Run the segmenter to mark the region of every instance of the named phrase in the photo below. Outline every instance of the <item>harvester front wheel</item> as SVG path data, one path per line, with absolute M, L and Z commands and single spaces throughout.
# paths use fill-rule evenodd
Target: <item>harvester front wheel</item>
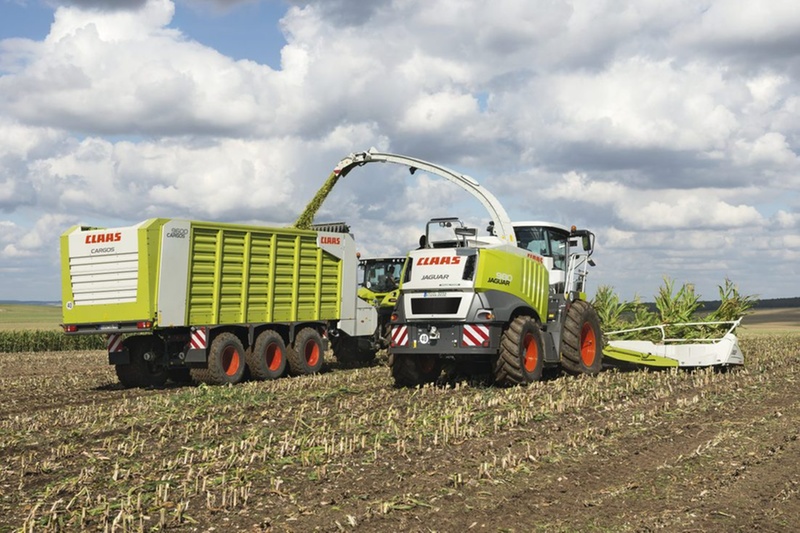
M 123 343 L 129 352 L 130 363 L 126 364 L 117 364 L 115 368 L 120 383 L 127 388 L 159 387 L 164 385 L 168 378 L 168 370 L 156 361 L 158 357 L 156 349 L 160 342 L 156 337 L 142 336 L 133 336 L 125 339 Z
M 599 319 L 595 310 L 587 301 L 577 300 L 570 305 L 563 328 L 561 344 L 561 364 L 569 373 L 596 375 L 601 371 L 603 358 L 602 333 L 600 327 Z
M 541 331 L 537 322 L 527 316 L 519 316 L 513 320 L 502 336 L 500 350 L 493 367 L 495 382 L 501 385 L 513 385 L 526 384 L 541 379 L 543 371 L 544 345 Z
M 396 354 L 391 359 L 391 370 L 396 386 L 403 387 L 411 387 L 433 382 L 440 376 L 442 368 L 441 362 L 438 356 L 431 354 L 418 355 Z
M 252 375 L 255 379 L 262 380 L 268 380 L 280 378 L 284 373 L 287 365 L 286 356 L 286 348 L 285 343 L 282 337 L 277 331 L 271 330 L 264 330 L 257 338 L 252 351 L 248 352 L 246 360 Z
M 225 332 L 216 336 L 213 340 L 209 351 L 206 369 L 191 369 L 192 376 L 195 380 L 212 385 L 236 384 L 243 380 L 246 368 L 244 347 L 240 339 L 232 333 Z
M 286 351 L 288 363 L 292 373 L 301 375 L 318 373 L 322 368 L 324 361 L 324 354 L 322 337 L 316 329 L 308 327 L 302 329 L 295 337 L 292 347 Z

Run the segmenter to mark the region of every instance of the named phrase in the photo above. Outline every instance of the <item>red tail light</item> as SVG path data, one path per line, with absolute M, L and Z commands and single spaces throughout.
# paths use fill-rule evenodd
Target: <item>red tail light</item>
M 152 321 L 139 321 L 141 322 L 137 322 L 137 328 L 140 329 L 150 329 L 153 325 Z
M 77 325 L 64 325 L 62 326 L 65 332 L 76 332 L 78 329 Z

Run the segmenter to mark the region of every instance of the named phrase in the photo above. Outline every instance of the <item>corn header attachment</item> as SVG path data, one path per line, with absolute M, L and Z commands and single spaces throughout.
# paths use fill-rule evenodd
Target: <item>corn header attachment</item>
M 667 324 L 619 330 L 604 333 L 607 339 L 603 352 L 606 359 L 618 364 L 655 367 L 698 367 L 744 365 L 744 359 L 733 331 L 741 323 L 741 318 L 734 321 L 696 322 Z

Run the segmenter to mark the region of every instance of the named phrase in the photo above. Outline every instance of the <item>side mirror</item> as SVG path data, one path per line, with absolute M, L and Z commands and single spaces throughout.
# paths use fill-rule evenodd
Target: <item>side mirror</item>
M 582 243 L 584 250 L 588 251 L 588 252 L 592 251 L 593 247 L 593 240 L 589 234 L 587 234 L 582 237 Z

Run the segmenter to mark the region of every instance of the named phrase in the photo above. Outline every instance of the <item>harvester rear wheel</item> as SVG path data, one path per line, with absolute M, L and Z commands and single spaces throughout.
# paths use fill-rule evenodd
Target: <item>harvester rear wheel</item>
M 159 387 L 164 385 L 168 378 L 168 372 L 166 368 L 156 362 L 157 357 L 156 348 L 160 342 L 157 338 L 150 336 L 135 336 L 126 338 L 123 343 L 129 352 L 130 364 L 119 364 L 114 366 L 120 383 L 127 388 Z
M 245 361 L 245 351 L 242 343 L 238 337 L 232 333 L 225 332 L 216 336 L 212 342 L 209 352 L 206 369 L 192 369 L 191 373 L 193 378 L 197 381 L 213 385 L 237 384 L 243 380 L 246 366 Z
M 318 373 L 322 368 L 324 361 L 324 354 L 322 337 L 318 331 L 313 328 L 308 327 L 303 329 L 296 335 L 292 347 L 286 351 L 288 363 L 293 374 L 311 374 Z
M 576 300 L 571 304 L 567 314 L 562 333 L 561 348 L 561 364 L 569 373 L 596 375 L 602 370 L 603 350 L 602 334 L 598 316 L 591 304 L 582 300 Z
M 519 316 L 513 320 L 502 336 L 500 350 L 493 367 L 495 382 L 501 385 L 513 385 L 526 384 L 541 379 L 543 370 L 544 348 L 542 334 L 537 322 L 527 316 Z
M 442 368 L 441 362 L 438 356 L 431 354 L 416 355 L 402 354 L 395 354 L 391 359 L 391 370 L 396 386 L 405 387 L 411 387 L 433 382 L 440 376 Z
M 280 377 L 284 374 L 287 365 L 286 356 L 286 347 L 283 338 L 277 331 L 271 330 L 264 330 L 257 338 L 253 349 L 247 353 L 246 360 L 251 372 L 252 377 L 258 380 L 265 380 L 276 379 Z

